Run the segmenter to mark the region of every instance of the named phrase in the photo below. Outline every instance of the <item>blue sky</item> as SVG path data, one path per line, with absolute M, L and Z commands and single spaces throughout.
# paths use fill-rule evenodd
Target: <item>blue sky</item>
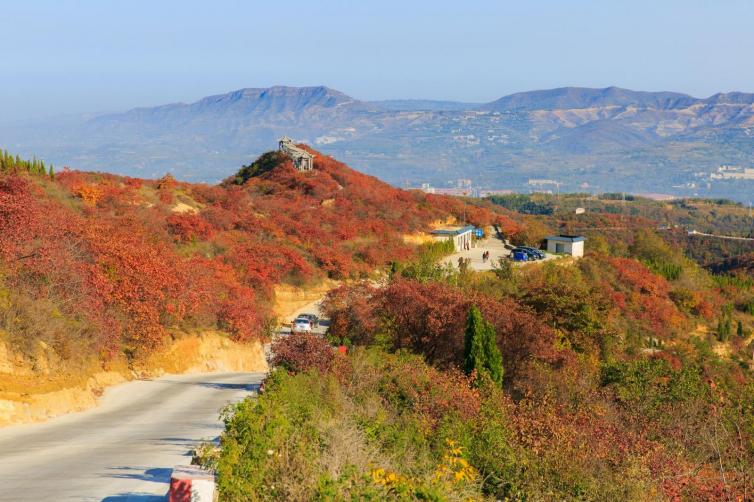
M 310 1 L 146 1 L 0 0 L 0 115 L 4 120 L 107 111 L 190 100 L 243 87 L 324 84 L 361 99 L 417 98 L 488 101 L 513 92 L 570 85 L 597 87 L 612 85 L 642 90 L 674 90 L 701 96 L 729 90 L 754 91 L 754 29 L 754 1 L 638 0 L 396 1 L 392 0 Z

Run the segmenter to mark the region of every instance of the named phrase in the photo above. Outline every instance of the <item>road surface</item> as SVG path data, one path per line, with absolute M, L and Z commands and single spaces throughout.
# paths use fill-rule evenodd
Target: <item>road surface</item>
M 508 258 L 510 254 L 510 250 L 506 248 L 503 241 L 494 237 L 476 241 L 476 246 L 468 250 L 459 251 L 442 259 L 442 263 L 451 265 L 454 267 L 458 267 L 458 258 L 470 259 L 470 269 L 478 271 L 492 270 L 494 265 L 501 257 Z M 490 251 L 490 259 L 485 262 L 482 259 L 482 254 L 486 251 Z
M 97 408 L 85 412 L 67 415 L 42 424 L 31 424 L 0 429 L 0 501 L 58 501 L 153 502 L 165 500 L 172 466 L 191 463 L 187 452 L 199 441 L 216 438 L 223 431 L 218 412 L 228 403 L 239 400 L 256 390 L 263 377 L 262 373 L 215 373 L 196 375 L 172 375 L 153 380 L 135 381 L 108 389 Z
M 284 320 L 283 324 L 278 330 L 277 335 L 291 335 L 290 323 L 301 314 L 312 314 L 316 315 L 320 318 L 319 325 L 313 329 L 313 333 L 321 335 L 326 334 L 329 324 L 329 320 L 324 318 L 321 306 L 324 296 L 298 309 L 295 313 Z

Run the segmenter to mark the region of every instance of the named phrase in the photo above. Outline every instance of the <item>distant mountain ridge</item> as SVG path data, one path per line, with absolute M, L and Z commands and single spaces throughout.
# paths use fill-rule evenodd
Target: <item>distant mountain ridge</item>
M 363 101 L 326 86 L 299 87 L 275 86 L 267 88 L 247 88 L 203 98 L 193 103 L 177 103 L 99 116 L 67 127 L 39 128 L 26 134 L 20 129 L 0 130 L 0 135 L 14 151 L 45 158 L 55 164 L 155 178 L 170 170 L 179 178 L 195 181 L 217 181 L 249 159 L 275 147 L 277 138 L 285 134 L 340 158 L 370 174 L 399 185 L 428 182 L 441 186 L 456 178 L 470 179 L 478 187 L 531 190 L 530 178 L 552 180 L 571 190 L 631 190 L 744 198 L 752 186 L 712 181 L 705 175 L 723 164 L 751 167 L 754 162 L 754 94 L 738 92 L 720 93 L 703 99 L 676 92 L 649 92 L 610 87 L 600 89 L 571 87 L 515 93 L 485 104 L 420 99 Z
M 521 92 L 508 95 L 488 103 L 471 103 L 442 100 L 414 99 L 398 99 L 378 101 L 361 101 L 326 86 L 298 87 L 274 86 L 267 88 L 245 88 L 203 98 L 193 103 L 176 103 L 153 107 L 138 107 L 123 113 L 109 114 L 104 117 L 121 116 L 146 112 L 161 112 L 188 109 L 200 110 L 214 108 L 227 108 L 240 105 L 248 112 L 265 113 L 298 113 L 312 107 L 329 108 L 347 105 L 386 111 L 466 111 L 481 110 L 504 111 L 578 109 L 611 106 L 632 106 L 644 108 L 669 109 L 685 108 L 697 104 L 754 104 L 754 93 L 733 92 L 716 94 L 704 99 L 677 92 L 634 91 L 613 86 L 604 88 L 564 87 L 552 89 Z
M 222 94 L 205 97 L 193 103 L 177 103 L 154 107 L 139 107 L 126 112 L 105 115 L 95 118 L 95 122 L 99 121 L 141 119 L 155 116 L 161 119 L 174 115 L 178 116 L 205 113 L 220 115 L 227 113 L 242 113 L 251 116 L 260 116 L 268 114 L 299 114 L 314 108 L 326 109 L 346 105 L 360 105 L 361 103 L 342 93 L 324 86 L 304 87 L 275 86 L 268 88 L 246 88 Z
M 510 95 L 482 106 L 482 109 L 503 111 L 514 110 L 539 110 L 578 109 L 609 106 L 635 106 L 645 108 L 669 109 L 686 107 L 696 103 L 697 99 L 685 94 L 670 92 L 657 92 L 635 91 L 614 87 L 599 89 L 572 87 L 565 87 L 551 90 L 529 91 Z

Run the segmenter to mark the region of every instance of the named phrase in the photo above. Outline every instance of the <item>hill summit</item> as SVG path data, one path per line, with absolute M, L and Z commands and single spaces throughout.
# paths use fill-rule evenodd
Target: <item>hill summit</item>
M 249 165 L 263 167 L 246 177 L 247 167 L 223 185 L 187 184 L 168 175 L 152 180 L 67 170 L 55 173 L 40 168 L 41 162 L 16 162 L 14 156 L 4 155 L 0 173 L 0 330 L 11 349 L 33 360 L 40 341 L 50 347 L 61 366 L 52 372 L 99 358 L 131 360 L 142 356 L 183 330 L 219 330 L 240 341 L 262 339 L 274 321 L 275 289 L 282 284 L 293 286 L 316 285 L 328 278 L 339 279 L 367 277 L 392 262 L 413 256 L 417 247 L 404 241 L 404 236 L 427 230 L 433 221 L 465 217 L 474 224 L 485 225 L 506 220 L 505 211 L 469 206 L 460 201 L 419 192 L 399 190 L 316 151 L 315 170 L 304 172 L 296 170 L 288 157 L 272 151 Z

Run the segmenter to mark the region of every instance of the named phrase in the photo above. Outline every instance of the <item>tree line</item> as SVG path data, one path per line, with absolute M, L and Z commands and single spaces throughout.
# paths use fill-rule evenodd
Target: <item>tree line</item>
M 46 166 L 44 162 L 34 157 L 30 160 L 23 159 L 18 155 L 13 155 L 6 150 L 2 150 L 0 157 L 0 172 L 5 173 L 16 172 L 24 170 L 33 175 L 49 176 L 54 180 L 55 174 L 53 165 Z

